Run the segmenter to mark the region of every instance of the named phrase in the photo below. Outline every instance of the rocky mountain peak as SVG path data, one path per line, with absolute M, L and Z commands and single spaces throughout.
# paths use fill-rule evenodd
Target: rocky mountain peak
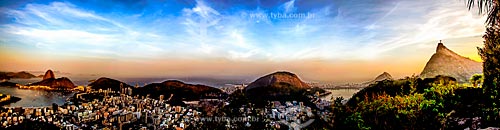
M 437 46 L 436 51 L 429 60 L 420 75 L 421 78 L 433 78 L 439 75 L 448 76 L 456 78 L 460 82 L 467 82 L 470 77 L 474 74 L 482 73 L 482 65 L 481 63 L 462 56 L 458 54 L 447 48 L 444 44 L 440 42 Z
M 382 74 L 378 75 L 375 79 L 375 81 L 380 81 L 388 79 L 388 80 L 392 80 L 394 78 L 387 72 L 383 72 Z
M 49 71 L 48 69 L 43 77 L 43 80 L 53 78 L 55 78 L 55 76 L 52 70 L 49 69 Z
M 456 56 L 463 57 L 461 56 L 447 48 L 444 44 L 440 42 L 439 44 L 438 42 L 438 45 L 436 49 L 436 54 L 441 54 L 453 56 Z
M 449 50 L 445 47 L 447 46 L 444 46 L 444 44 L 440 42 L 439 44 L 438 42 L 438 45 L 436 49 L 436 53 L 440 51 L 447 50 Z

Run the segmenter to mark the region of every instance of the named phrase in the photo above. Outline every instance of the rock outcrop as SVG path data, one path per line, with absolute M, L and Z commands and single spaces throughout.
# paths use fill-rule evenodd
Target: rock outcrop
M 445 47 L 443 43 L 438 43 L 438 45 L 435 52 L 427 63 L 423 70 L 419 76 L 421 78 L 432 78 L 441 75 L 448 76 L 456 78 L 458 82 L 468 82 L 468 79 L 474 74 L 478 74 L 482 73 L 482 65 L 481 63 L 459 55 Z
M 42 81 L 26 85 L 29 86 L 45 86 L 56 89 L 71 89 L 76 87 L 72 81 L 68 78 L 67 77 L 55 78 L 55 76 L 52 70 L 48 70 L 45 74 L 42 80 Z
M 55 76 L 52 70 L 50 70 L 46 71 L 46 73 L 44 75 L 42 80 L 53 78 L 55 78 Z

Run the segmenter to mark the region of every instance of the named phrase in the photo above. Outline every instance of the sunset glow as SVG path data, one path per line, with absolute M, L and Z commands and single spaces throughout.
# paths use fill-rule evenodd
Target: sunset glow
M 105 76 L 126 77 L 171 76 L 257 76 L 280 70 L 293 71 L 306 80 L 339 82 L 352 81 L 361 81 L 372 78 L 385 71 L 398 78 L 420 73 L 435 49 L 439 40 L 452 50 L 473 60 L 480 61 L 476 47 L 482 45 L 482 36 L 485 31 L 484 18 L 473 11 L 466 10 L 464 2 L 459 0 L 413 1 L 350 1 L 334 2 L 323 0 L 307 3 L 303 0 L 277 1 L 262 1 L 258 0 L 245 2 L 188 0 L 124 2 L 82 1 L 69 1 L 56 2 L 7 1 L 0 1 L 0 71 L 42 71 L 51 69 L 74 74 L 97 74 Z

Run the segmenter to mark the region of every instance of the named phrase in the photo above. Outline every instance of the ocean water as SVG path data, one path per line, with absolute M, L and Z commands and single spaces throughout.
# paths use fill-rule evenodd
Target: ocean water
M 14 87 L 0 87 L 0 93 L 7 94 L 9 94 L 13 96 L 21 98 L 21 100 L 17 102 L 6 105 L 8 107 L 34 107 L 47 106 L 51 106 L 53 102 L 59 105 L 60 105 L 64 104 L 67 98 L 72 96 L 75 93 L 71 92 L 52 92 L 43 90 L 21 89 Z
M 350 98 L 356 93 L 360 91 L 360 89 L 337 89 L 333 90 L 331 89 L 327 89 L 325 90 L 331 92 L 331 94 L 321 97 L 321 99 L 328 100 L 329 102 L 332 98 L 333 96 L 333 100 L 338 97 L 343 97 L 344 99 L 348 99 Z

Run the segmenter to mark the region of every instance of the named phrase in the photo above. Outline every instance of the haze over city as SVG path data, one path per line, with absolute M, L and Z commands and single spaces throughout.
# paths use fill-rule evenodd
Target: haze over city
M 385 71 L 397 78 L 420 73 L 433 52 L 440 39 L 447 47 L 464 56 L 480 62 L 476 47 L 482 45 L 485 16 L 477 15 L 476 10 L 468 11 L 462 0 L 410 1 L 379 0 L 375 1 L 330 1 L 322 0 L 311 2 L 303 0 L 277 1 L 245 1 L 240 3 L 224 1 L 204 1 L 178 0 L 165 2 L 157 1 L 124 2 L 114 1 L 70 1 L 1 1 L 0 30 L 0 67 L 2 71 L 43 71 L 49 69 L 75 74 L 95 74 L 105 76 L 126 77 L 197 76 L 209 76 L 232 77 L 242 76 L 255 77 L 279 70 L 284 70 L 299 73 L 302 79 L 313 81 L 365 81 Z M 291 15 L 287 17 L 275 15 Z

